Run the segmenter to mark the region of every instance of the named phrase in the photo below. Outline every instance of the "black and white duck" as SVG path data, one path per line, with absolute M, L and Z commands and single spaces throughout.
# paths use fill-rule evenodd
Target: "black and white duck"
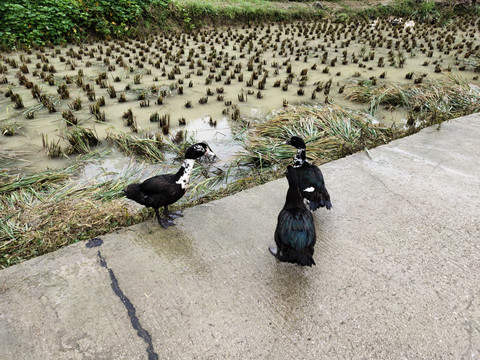
M 289 184 L 289 188 L 287 194 L 285 204 L 278 216 L 277 226 L 275 232 L 275 239 L 276 247 L 270 247 L 268 251 L 282 262 L 296 263 L 303 266 L 311 266 L 316 264 L 313 259 L 314 247 L 316 240 L 316 234 L 313 217 L 312 213 L 307 208 L 300 192 L 296 170 L 290 164 L 287 168 L 286 176 Z
M 330 199 L 330 196 L 325 186 L 325 183 L 323 175 L 320 169 L 316 166 L 308 162 L 306 158 L 306 146 L 304 141 L 298 136 L 293 136 L 285 143 L 293 146 L 298 150 L 294 158 L 293 167 L 296 171 L 298 180 L 299 188 L 302 195 L 307 201 L 310 209 L 314 211 L 320 207 L 325 207 L 330 210 L 332 206 Z
M 186 193 L 186 188 L 189 183 L 195 160 L 203 156 L 213 158 L 216 156 L 206 143 L 198 143 L 189 147 L 186 151 L 184 162 L 176 174 L 165 174 L 159 175 L 146 179 L 144 182 L 131 184 L 124 189 L 124 193 L 126 197 L 140 204 L 154 209 L 159 224 L 164 228 L 174 225 L 173 220 L 178 217 L 181 217 L 181 211 L 170 212 L 167 207 L 179 200 Z M 164 218 L 160 217 L 159 212 L 159 207 L 164 207 Z

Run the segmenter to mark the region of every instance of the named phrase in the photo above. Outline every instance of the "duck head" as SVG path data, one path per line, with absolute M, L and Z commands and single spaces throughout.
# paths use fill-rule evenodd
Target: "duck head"
M 193 145 L 188 148 L 185 154 L 185 159 L 192 159 L 194 160 L 199 158 L 203 156 L 206 156 L 209 160 L 213 160 L 212 161 L 216 159 L 216 155 L 210 148 L 206 143 L 201 142 Z
M 306 147 L 305 143 L 300 137 L 296 136 L 293 136 L 284 143 L 293 146 L 298 149 L 305 149 Z
M 300 137 L 296 136 L 292 136 L 290 139 L 285 142 L 285 144 L 291 145 L 297 149 L 297 153 L 294 158 L 294 162 L 293 166 L 296 167 L 301 167 L 304 163 L 306 160 L 306 147 L 305 143 Z

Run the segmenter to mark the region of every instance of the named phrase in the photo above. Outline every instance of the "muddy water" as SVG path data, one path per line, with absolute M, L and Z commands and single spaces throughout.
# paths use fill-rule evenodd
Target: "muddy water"
M 0 121 L 3 130 L 7 126 L 17 127 L 15 136 L 0 136 L 2 167 L 26 164 L 11 159 L 17 155 L 28 162 L 29 172 L 66 165 L 71 159 L 48 159 L 42 146 L 42 135 L 66 149 L 65 131 L 68 127 L 62 115 L 77 97 L 81 100 L 82 109 L 72 111 L 80 126 L 94 129 L 103 147 L 109 146 L 105 140 L 108 133 L 132 133 L 132 128 L 125 125 L 122 116 L 128 109 L 132 110 L 138 131 L 160 131 L 158 123 L 150 121 L 151 114 L 170 115 L 170 136 L 180 129 L 194 134 L 196 139 L 207 141 L 222 159 L 229 159 L 240 146 L 232 140 L 232 129 L 239 124 L 232 120 L 233 106 L 237 106 L 243 120 L 260 121 L 273 110 L 301 103 L 333 103 L 356 109 L 364 109 L 366 105 L 347 101 L 341 93 L 342 88 L 356 81 L 376 78 L 379 83 L 392 82 L 402 86 L 413 84 L 415 79 L 423 76 L 423 81 L 440 81 L 450 74 L 458 74 L 468 81 L 480 85 L 469 55 L 480 46 L 478 35 L 480 20 L 463 19 L 444 28 L 433 25 L 419 24 L 409 27 L 404 24 L 396 25 L 387 20 L 346 26 L 329 22 L 299 23 L 202 31 L 191 34 L 170 34 L 150 38 L 144 41 L 111 41 L 33 50 L 2 55 L 0 80 L 7 83 L 0 85 Z M 387 124 L 405 122 L 406 109 L 379 109 L 376 115 L 378 121 Z M 55 106 L 57 112 L 51 112 L 32 96 L 31 86 L 36 84 Z M 103 96 L 106 104 L 99 108 L 105 114 L 105 121 L 97 121 L 88 108 Z M 16 109 L 7 93 L 9 89 L 22 97 L 24 109 Z M 312 95 L 318 83 L 325 83 L 331 80 L 332 84 L 328 97 L 323 90 Z M 65 83 L 70 96 L 62 100 L 57 89 Z M 96 100 L 88 100 L 86 84 L 94 90 Z M 146 103 L 142 104 L 139 98 L 143 93 Z M 179 119 L 185 119 L 186 125 L 179 125 Z M 109 88 L 115 90 L 116 95 L 111 97 Z M 34 113 L 33 119 L 26 118 L 28 113 Z M 406 79 L 406 74 L 412 72 L 412 79 Z M 389 60 L 389 52 L 393 52 L 393 61 Z M 288 88 L 282 88 L 290 77 Z M 126 101 L 119 101 L 122 93 Z M 162 104 L 157 102 L 162 94 Z M 80 78 L 84 86 L 77 84 Z M 297 93 L 302 88 L 304 95 Z M 378 64 L 382 57 L 384 64 Z

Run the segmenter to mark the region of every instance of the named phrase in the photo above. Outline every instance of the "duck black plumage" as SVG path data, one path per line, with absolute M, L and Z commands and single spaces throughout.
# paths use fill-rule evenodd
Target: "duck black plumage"
M 289 165 L 286 174 L 289 185 L 285 204 L 278 216 L 277 226 L 275 232 L 275 242 L 277 247 L 270 247 L 269 251 L 281 261 L 286 262 L 296 263 L 303 266 L 311 266 L 316 264 L 313 259 L 314 247 L 316 240 L 316 234 L 313 217 L 312 213 L 308 210 L 304 202 L 298 186 L 298 180 L 296 171 L 293 167 Z
M 176 212 L 168 212 L 168 206 L 176 202 L 185 194 L 187 185 L 188 185 L 195 160 L 205 155 L 214 157 L 215 155 L 206 143 L 197 143 L 188 148 L 185 154 L 185 160 L 176 174 L 165 174 L 159 175 L 146 179 L 144 182 L 131 184 L 124 189 L 124 193 L 126 197 L 140 204 L 154 209 L 158 221 L 161 226 L 165 228 L 174 224 L 172 220 L 178 217 L 182 216 L 180 211 Z M 159 212 L 159 207 L 164 207 L 164 214 L 165 218 L 160 217 Z
M 309 208 L 314 211 L 320 207 L 325 207 L 330 210 L 332 206 L 330 199 L 330 196 L 325 186 L 324 176 L 318 167 L 308 162 L 306 158 L 306 146 L 303 140 L 297 136 L 293 136 L 285 143 L 293 146 L 297 149 L 297 153 L 294 158 L 293 168 L 295 168 L 298 180 L 299 188 L 303 197 L 308 201 Z

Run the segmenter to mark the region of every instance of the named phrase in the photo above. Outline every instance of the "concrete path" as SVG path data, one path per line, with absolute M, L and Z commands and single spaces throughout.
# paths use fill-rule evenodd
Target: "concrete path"
M 317 240 L 315 256 L 317 267 L 307 268 L 279 263 L 266 250 L 272 244 L 276 218 L 284 203 L 288 183 L 283 179 L 207 204 L 186 210 L 185 218 L 177 220 L 177 226 L 164 230 L 152 221 L 103 236 L 103 245 L 81 243 L 0 271 L 0 359 L 366 359 L 480 359 L 480 115 L 474 115 L 445 123 L 438 132 L 435 127 L 370 151 L 371 157 L 360 153 L 322 166 L 333 205 L 332 211 L 321 209 L 315 213 Z

